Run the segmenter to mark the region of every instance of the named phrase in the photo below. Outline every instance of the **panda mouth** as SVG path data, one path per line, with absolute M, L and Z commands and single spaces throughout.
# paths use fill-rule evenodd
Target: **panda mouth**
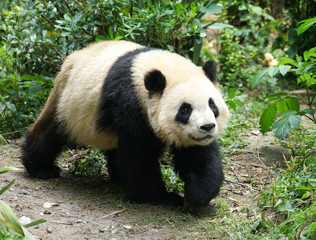
M 190 138 L 195 141 L 202 141 L 210 139 L 214 138 L 210 135 L 207 135 L 203 137 L 199 138 L 195 137 L 191 135 L 189 135 Z

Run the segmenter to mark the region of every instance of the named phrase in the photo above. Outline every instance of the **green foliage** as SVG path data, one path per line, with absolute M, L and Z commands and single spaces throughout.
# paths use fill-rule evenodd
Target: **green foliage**
M 1 239 L 7 240 L 16 239 L 27 240 L 31 240 L 35 239 L 25 228 L 38 225 L 39 224 L 45 222 L 44 220 L 39 220 L 31 223 L 24 226 L 22 226 L 16 216 L 12 210 L 7 204 L 0 200 L 0 235 Z M 0 195 L 4 193 L 6 191 L 12 186 L 15 181 L 15 179 L 1 189 L 0 190 Z M 6 167 L 1 169 L 0 170 L 0 174 L 6 173 L 6 172 L 10 171 L 19 170 L 19 169 L 11 167 Z
M 305 0 L 289 0 L 285 2 L 285 8 L 282 14 L 282 18 L 274 20 L 274 25 L 277 32 L 278 30 L 278 35 L 275 39 L 273 43 L 273 49 L 284 49 L 287 53 L 290 58 L 292 58 L 297 54 L 302 56 L 303 52 L 311 48 L 316 42 L 315 27 L 310 28 L 305 32 L 301 32 L 301 28 L 302 30 L 310 23 L 308 19 L 315 17 L 316 13 L 315 5 L 315 1 Z M 307 25 L 301 25 L 298 32 L 303 34 L 297 34 L 298 28 L 299 23 L 303 23 L 301 22 L 306 21 Z
M 272 78 L 279 75 L 284 76 L 289 72 L 294 73 L 297 77 L 297 85 L 303 86 L 306 90 L 307 95 L 306 100 L 291 96 L 287 93 L 280 93 L 267 96 L 268 107 L 263 112 L 260 119 L 261 132 L 265 133 L 270 130 L 276 129 L 275 133 L 277 138 L 284 138 L 289 133 L 291 129 L 296 129 L 300 126 L 301 120 L 301 116 L 304 116 L 311 120 L 316 124 L 315 111 L 316 111 L 315 96 L 312 91 L 316 83 L 316 47 L 304 52 L 304 58 L 297 56 L 295 60 L 290 58 L 280 58 L 277 67 L 260 71 L 253 80 L 252 87 L 254 87 L 260 83 L 267 73 Z M 300 107 L 300 103 L 304 103 L 310 108 L 301 110 Z
M 254 231 L 261 231 L 263 235 L 274 235 L 277 239 L 281 236 L 286 236 L 290 239 L 315 239 L 316 235 L 316 207 L 315 203 L 316 185 L 316 173 L 315 150 L 316 132 L 314 128 L 309 130 L 298 130 L 289 134 L 289 139 L 286 143 L 291 150 L 292 155 L 289 161 L 285 159 L 287 169 L 275 171 L 276 179 L 270 186 L 268 186 L 259 199 L 259 203 L 264 207 L 261 218 L 254 226 Z M 269 214 L 271 209 L 284 218 L 282 221 L 271 221 L 264 215 Z
M 161 169 L 163 179 L 166 185 L 167 191 L 172 192 L 184 192 L 184 183 L 180 178 L 174 171 L 171 167 L 163 166 L 162 164 Z
M 68 152 L 63 153 L 64 158 L 65 157 L 70 156 L 75 156 L 75 158 L 73 164 L 71 165 L 69 169 L 72 173 L 76 175 L 91 176 L 102 176 L 107 169 L 106 166 L 106 159 L 104 155 L 100 150 L 92 148 L 88 148 L 86 149 L 79 149 L 76 151 L 69 150 Z
M 219 41 L 221 45 L 218 60 L 221 67 L 219 78 L 223 79 L 222 84 L 232 88 L 239 87 L 247 87 L 251 81 L 253 77 L 257 72 L 257 64 L 262 61 L 260 56 L 263 56 L 264 51 L 268 44 L 268 41 L 273 29 L 270 22 L 274 19 L 268 14 L 266 9 L 262 9 L 261 7 L 246 3 L 245 1 L 220 1 L 223 5 L 223 9 L 228 9 L 221 17 L 222 21 L 226 22 L 227 21 L 234 23 L 234 18 L 238 17 L 243 27 L 235 28 L 226 28 L 221 32 Z M 236 8 L 238 15 L 228 15 L 231 8 Z
M 51 1 L 29 0 L 21 1 L 17 0 L 9 1 L 1 1 L 0 19 L 0 133 L 16 132 L 32 123 L 37 112 L 45 101 L 53 83 L 52 79 L 55 75 L 66 56 L 72 52 L 83 47 L 95 41 L 123 39 L 136 42 L 144 45 L 166 49 L 191 57 L 194 62 L 198 64 L 202 43 L 202 39 L 205 35 L 204 30 L 214 22 L 203 22 L 201 18 L 205 12 L 214 13 L 222 8 L 207 1 L 202 1 L 203 4 L 197 4 L 193 1 L 138 1 L 137 7 L 133 1 L 125 0 L 113 0 L 107 1 L 93 0 L 75 1 L 57 0 Z M 227 25 L 220 25 L 221 29 Z

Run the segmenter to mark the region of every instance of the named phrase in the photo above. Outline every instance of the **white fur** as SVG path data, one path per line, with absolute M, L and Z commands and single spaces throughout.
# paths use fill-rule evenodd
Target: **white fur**
M 229 117 L 229 112 L 219 90 L 205 75 L 201 67 L 197 67 L 188 60 L 176 54 L 161 50 L 155 50 L 138 54 L 132 65 L 133 80 L 143 111 L 156 135 L 167 144 L 179 146 L 206 145 L 221 134 L 226 127 Z M 121 56 L 128 52 L 143 47 L 136 44 L 124 41 L 108 41 L 91 45 L 68 56 L 64 65 L 71 66 L 65 87 L 61 94 L 57 108 L 57 113 L 59 120 L 64 123 L 66 132 L 72 140 L 80 144 L 92 145 L 105 150 L 117 148 L 117 136 L 113 129 L 107 128 L 102 133 L 98 133 L 95 128 L 95 120 L 98 113 L 98 106 L 104 81 L 113 63 Z M 167 80 L 167 86 L 163 94 L 154 94 L 152 98 L 148 99 L 148 93 L 144 85 L 144 74 L 154 69 L 160 70 L 165 76 Z M 183 102 L 191 103 L 193 110 L 190 120 L 186 125 L 182 125 L 174 120 L 179 108 Z M 199 130 L 200 125 L 216 123 L 216 127 L 211 133 L 212 138 L 208 138 L 203 141 L 196 141 L 189 137 L 203 138 L 207 135 Z M 216 119 L 207 102 L 211 96 L 219 110 L 219 117 Z
M 170 52 L 159 50 L 141 53 L 135 60 L 133 66 L 133 79 L 143 108 L 152 128 L 156 134 L 161 139 L 168 144 L 187 147 L 193 145 L 207 145 L 221 134 L 226 127 L 229 119 L 229 111 L 223 99 L 219 90 L 205 75 L 201 67 L 198 67 L 188 60 L 176 54 Z M 149 100 L 148 93 L 144 86 L 144 75 L 153 69 L 159 69 L 167 79 L 167 86 L 162 95 L 157 93 Z M 188 123 L 184 125 L 175 121 L 175 116 L 183 102 L 190 103 L 194 109 Z M 201 125 L 215 123 L 216 126 L 211 133 L 211 138 L 208 138 L 203 141 L 194 141 L 191 137 L 198 139 L 206 137 L 206 133 L 199 130 Z M 209 98 L 212 98 L 219 110 L 219 117 L 216 119 L 208 104 Z
M 66 62 L 73 65 L 64 90 L 61 95 L 57 109 L 57 114 L 59 118 L 65 125 L 66 133 L 71 136 L 71 140 L 77 143 L 87 145 L 92 145 L 102 149 L 111 149 L 116 148 L 117 142 L 117 137 L 115 132 L 111 129 L 107 129 L 99 134 L 95 127 L 95 121 L 98 111 L 98 105 L 100 101 L 100 97 L 105 78 L 110 68 L 117 58 L 123 55 L 127 52 L 142 47 L 139 45 L 124 41 L 106 41 L 94 44 L 86 48 L 75 52 L 66 58 Z

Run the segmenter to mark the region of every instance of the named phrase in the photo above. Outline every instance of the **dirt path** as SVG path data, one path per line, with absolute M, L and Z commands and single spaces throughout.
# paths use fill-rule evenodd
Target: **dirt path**
M 0 198 L 9 204 L 18 217 L 26 217 L 32 220 L 44 219 L 48 221 L 28 230 L 39 239 L 49 240 L 68 239 L 195 239 L 241 239 L 237 236 L 243 232 L 250 232 L 251 226 L 257 217 L 256 211 L 256 198 L 261 187 L 272 179 L 264 161 L 263 154 L 259 152 L 260 146 L 255 138 L 250 140 L 249 149 L 238 151 L 230 156 L 229 161 L 225 165 L 226 178 L 236 182 L 237 177 L 241 184 L 225 182 L 220 195 L 207 208 L 199 209 L 187 209 L 168 206 L 158 206 L 131 204 L 123 200 L 120 189 L 104 180 L 82 177 L 74 177 L 64 170 L 61 178 L 48 180 L 41 180 L 29 178 L 24 171 L 12 172 L 0 175 L 0 188 L 15 178 L 15 184 L 6 192 Z M 13 166 L 23 169 L 19 159 L 19 142 L 12 142 L 7 145 L 0 145 L 0 168 L 7 166 Z M 249 188 L 245 187 L 251 183 L 253 187 Z M 232 151 L 230 148 L 224 151 Z

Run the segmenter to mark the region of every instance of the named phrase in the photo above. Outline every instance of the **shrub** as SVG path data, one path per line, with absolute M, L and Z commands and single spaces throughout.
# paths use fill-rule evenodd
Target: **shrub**
M 29 125 L 33 121 L 53 84 L 52 80 L 64 59 L 70 53 L 95 41 L 121 39 L 137 42 L 141 44 L 171 50 L 183 55 L 190 56 L 194 62 L 198 64 L 202 43 L 202 39 L 205 35 L 203 31 L 212 23 L 203 23 L 200 19 L 205 12 L 215 13 L 220 7 L 205 1 L 198 5 L 193 1 L 139 1 L 119 0 L 111 0 L 107 1 L 97 0 L 72 1 L 60 0 L 49 1 L 31 0 L 22 1 L 18 0 L 6 1 L 1 2 L 0 19 L 0 120 L 0 132 L 14 132 Z

